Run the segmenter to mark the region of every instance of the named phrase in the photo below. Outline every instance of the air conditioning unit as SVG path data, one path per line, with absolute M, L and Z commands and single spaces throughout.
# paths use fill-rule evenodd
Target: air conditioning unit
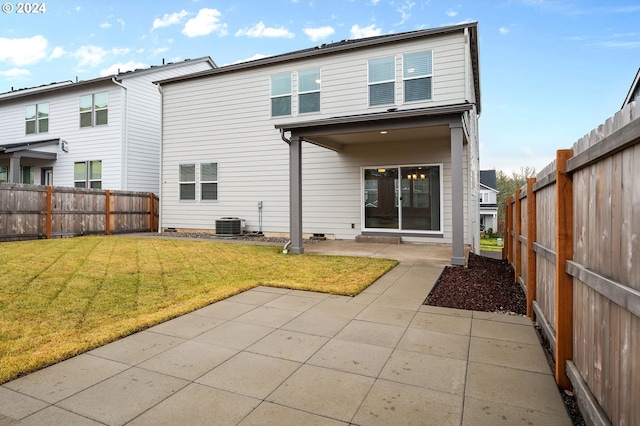
M 216 220 L 216 236 L 242 236 L 242 219 L 235 217 L 224 217 Z

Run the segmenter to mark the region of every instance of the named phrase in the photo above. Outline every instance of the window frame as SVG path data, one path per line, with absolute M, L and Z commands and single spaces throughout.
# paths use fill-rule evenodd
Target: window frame
M 49 102 L 40 102 L 42 103 L 33 104 L 25 106 L 25 135 L 30 135 L 44 133 L 49 133 Z M 27 109 L 31 107 L 35 109 L 32 120 L 27 117 Z M 46 105 L 46 116 L 41 118 L 40 116 L 42 108 Z M 28 123 L 33 123 L 33 132 L 28 132 Z M 46 129 L 41 131 L 42 125 L 46 120 Z
M 0 183 L 8 183 L 9 175 L 9 167 L 7 166 L 0 166 Z
M 196 162 L 187 162 L 183 163 L 179 163 L 178 168 L 178 200 L 181 202 L 195 202 L 197 198 L 196 195 L 196 190 L 197 186 L 196 184 L 197 180 L 196 171 Z M 183 173 L 182 175 L 183 167 L 192 166 L 193 168 L 193 180 L 183 179 Z M 188 185 L 189 187 L 193 187 L 193 198 L 183 198 L 183 194 L 182 187 Z
M 322 80 L 321 68 L 315 68 L 311 69 L 303 70 L 297 72 L 297 86 L 298 108 L 298 114 L 312 114 L 321 112 L 321 106 L 322 98 L 321 94 L 322 86 L 321 88 Z M 302 111 L 302 104 L 303 106 L 302 97 L 304 95 L 315 94 L 316 92 L 318 95 L 317 110 Z M 302 74 L 306 73 L 317 73 L 317 76 L 313 82 L 317 85 L 317 89 L 309 90 L 302 90 L 301 85 L 303 81 Z
M 21 184 L 25 184 L 34 185 L 35 183 L 35 166 L 33 165 L 23 165 L 21 166 L 20 167 L 20 182 Z M 25 182 L 25 172 L 29 173 L 29 182 Z
M 109 91 L 100 92 L 89 94 L 79 96 L 79 128 L 87 128 L 91 127 L 104 126 L 108 125 L 109 95 Z M 96 96 L 101 95 L 106 95 L 106 103 L 104 107 L 98 107 L 96 104 Z M 83 98 L 87 98 L 91 96 L 90 109 L 83 111 L 82 100 Z M 90 124 L 83 125 L 83 119 L 82 121 L 83 114 L 89 114 L 90 118 Z M 98 123 L 98 113 L 105 112 L 105 123 Z
M 397 59 L 396 54 L 392 56 L 389 56 L 371 59 L 367 59 L 367 85 L 368 103 L 368 107 L 372 108 L 388 106 L 392 106 L 397 104 L 396 95 L 397 67 Z M 371 81 L 372 77 L 372 68 L 373 63 L 378 62 L 380 63 L 386 60 L 391 60 L 393 67 L 393 78 Z M 387 103 L 380 103 L 372 104 L 372 87 L 377 86 L 385 85 L 390 83 L 393 83 L 392 96 L 392 101 Z
M 432 49 L 422 51 L 406 53 L 402 55 L 402 77 L 403 99 L 403 104 L 411 103 L 433 101 L 434 96 L 433 95 L 433 59 L 434 53 Z M 416 56 L 421 54 L 429 54 L 428 62 L 429 62 L 430 73 L 418 74 L 407 77 L 407 70 L 405 67 L 407 63 L 407 56 Z M 407 89 L 407 82 L 417 80 L 424 79 L 429 82 L 429 98 L 412 99 L 408 100 L 407 97 L 408 90 Z
M 102 160 L 89 160 L 85 161 L 78 161 L 74 162 L 74 188 L 97 189 L 102 189 L 103 176 L 102 169 Z M 92 175 L 92 167 L 96 164 L 100 164 L 100 175 L 99 179 L 93 178 Z M 76 165 L 83 165 L 84 169 L 83 174 L 83 179 L 77 179 L 76 172 Z
M 270 95 L 270 118 L 288 117 L 292 116 L 292 102 L 293 96 L 292 84 L 293 80 L 291 71 L 288 73 L 275 74 L 270 76 L 270 87 L 269 91 Z M 287 114 L 280 114 L 274 115 L 274 100 L 279 99 L 283 99 L 288 97 L 289 101 L 289 108 Z M 274 89 L 276 85 L 274 83 L 274 79 L 287 76 L 289 84 L 289 89 L 287 93 L 278 93 L 274 94 Z
M 207 202 L 218 201 L 218 162 L 203 162 L 199 164 L 200 178 L 199 182 L 200 194 L 199 200 Z M 203 177 L 204 173 L 203 172 L 203 165 L 211 165 L 215 164 L 215 180 L 205 180 Z M 210 185 L 215 184 L 216 191 L 215 192 L 215 198 L 204 198 L 205 191 L 203 189 L 203 185 Z

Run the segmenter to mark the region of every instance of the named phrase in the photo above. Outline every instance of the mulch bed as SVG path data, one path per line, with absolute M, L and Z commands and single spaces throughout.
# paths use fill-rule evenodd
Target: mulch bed
M 490 258 L 469 253 L 467 267 L 457 266 L 446 266 L 423 305 L 436 306 L 488 312 L 496 312 L 513 315 L 526 315 L 526 297 L 520 285 L 515 282 L 513 269 L 507 260 Z M 558 389 L 574 426 L 582 426 L 586 424 L 580 412 L 574 394 Z M 551 370 L 555 372 L 555 364 L 548 343 L 538 327 L 536 327 Z

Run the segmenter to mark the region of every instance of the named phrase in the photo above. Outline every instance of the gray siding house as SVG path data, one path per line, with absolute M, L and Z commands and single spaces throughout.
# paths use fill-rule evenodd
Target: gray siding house
M 211 69 L 216 66 L 209 57 L 204 57 L 74 83 L 70 81 L 17 90 L 0 94 L 0 182 L 4 182 L 139 191 L 159 193 L 159 170 L 161 121 L 160 116 L 160 93 L 152 81 Z
M 621 108 L 622 109 L 628 104 L 635 101 L 636 102 L 640 101 L 640 67 L 637 72 L 630 88 Z
M 480 177 L 479 201 L 480 205 L 480 230 L 484 232 L 491 228 L 496 233 L 498 229 L 497 217 L 498 213 L 497 194 L 498 194 L 496 172 L 495 170 L 480 170 Z
M 452 245 L 452 264 L 464 264 L 464 245 L 479 251 L 478 173 L 478 123 L 480 99 L 477 22 L 459 25 L 325 44 L 308 49 L 159 81 L 162 94 L 162 135 L 160 209 L 160 229 L 215 230 L 216 220 L 226 217 L 242 218 L 246 231 L 290 237 L 292 253 L 303 253 L 303 237 L 319 234 L 336 239 L 356 239 L 362 236 L 397 236 L 404 241 Z

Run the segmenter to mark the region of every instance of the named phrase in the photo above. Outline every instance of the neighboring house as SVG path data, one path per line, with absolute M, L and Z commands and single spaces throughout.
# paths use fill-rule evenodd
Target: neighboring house
M 639 68 L 634 79 L 629 91 L 625 99 L 621 108 L 623 108 L 628 104 L 635 101 L 637 102 L 640 101 L 640 68 Z
M 161 120 L 160 108 L 161 98 L 158 88 L 152 81 L 216 68 L 210 57 L 204 57 L 78 82 L 68 81 L 8 92 L 0 94 L 0 182 L 6 182 L 137 191 L 159 192 L 159 172 Z
M 361 236 L 395 236 L 409 242 L 442 243 L 452 245 L 452 264 L 465 264 L 464 245 L 479 249 L 478 173 L 479 169 L 477 120 L 480 113 L 480 99 L 477 22 L 452 26 L 338 42 L 158 82 L 163 95 L 163 131 L 161 170 L 161 228 L 214 230 L 218 219 L 225 217 L 242 218 L 248 232 L 290 236 L 292 253 L 303 253 L 303 236 L 318 234 L 337 239 L 356 239 Z
M 496 170 L 480 170 L 480 177 L 479 201 L 480 205 L 480 230 L 484 232 L 491 228 L 495 232 L 497 232 L 497 216 L 498 212 L 497 197 L 498 192 L 497 187 Z

